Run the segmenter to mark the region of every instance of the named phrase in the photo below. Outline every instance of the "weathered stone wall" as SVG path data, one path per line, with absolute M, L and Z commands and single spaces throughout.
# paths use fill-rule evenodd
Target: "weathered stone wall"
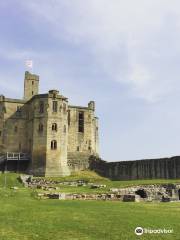
M 97 129 L 96 127 L 98 124 L 97 120 L 94 113 L 94 110 L 89 107 L 83 107 L 69 106 L 69 123 L 68 130 L 69 128 L 68 135 L 68 152 L 85 152 L 90 154 L 88 155 L 94 154 L 98 154 L 98 134 L 96 133 Z M 80 111 L 84 113 L 84 132 L 79 132 L 78 129 L 79 115 Z
M 24 87 L 24 99 L 27 100 L 31 99 L 33 96 L 38 94 L 39 92 L 39 76 L 34 74 L 32 74 L 27 71 L 25 72 Z
M 31 154 L 32 163 L 31 170 L 32 174 L 38 176 L 62 176 L 70 174 L 69 169 L 67 165 L 67 138 L 68 134 L 67 123 L 67 98 L 66 98 L 59 94 L 59 92 L 55 90 L 51 90 L 48 94 L 40 94 L 33 97 L 27 104 L 29 105 L 28 110 L 29 115 L 28 126 L 29 147 Z M 51 148 L 51 141 L 56 141 L 56 148 L 54 149 Z M 53 101 L 57 104 L 56 111 L 53 111 Z M 57 129 L 52 129 L 53 124 L 56 124 Z
M 28 128 L 27 126 L 28 134 L 28 143 L 29 147 L 28 148 L 28 152 L 30 153 L 31 159 L 31 170 L 34 175 L 43 176 L 45 175 L 46 158 L 47 132 L 47 113 L 45 110 L 45 106 L 47 103 L 47 99 L 46 95 L 40 95 L 33 98 L 27 103 L 28 107 L 28 122 L 27 120 Z M 44 106 L 44 111 L 40 113 L 40 103 L 43 102 Z M 40 124 L 42 125 L 42 130 L 41 132 L 39 128 Z
M 26 129 L 27 129 L 26 125 L 27 121 L 26 110 L 25 112 L 24 102 L 19 100 L 13 99 L 4 98 L 0 103 L 1 107 L 0 112 L 1 112 L 0 123 L 0 129 L 1 133 L 0 140 L 0 151 L 3 152 L 11 151 L 12 152 L 25 151 L 26 153 L 27 149 L 27 133 Z
M 92 170 L 94 170 L 101 175 L 110 178 L 114 180 L 122 180 L 143 179 L 160 179 L 158 178 L 171 179 L 180 178 L 180 156 L 174 156 L 176 157 L 166 158 L 156 159 L 140 160 L 132 161 L 112 162 L 108 162 L 100 160 L 101 159 L 93 158 L 91 159 L 90 168 Z
M 98 125 L 98 118 L 95 117 L 95 104 L 93 101 L 89 102 L 88 107 L 69 106 L 68 111 L 69 116 L 68 117 L 68 166 L 70 167 L 71 171 L 77 171 L 87 169 L 89 166 L 89 157 L 92 155 L 98 156 L 99 152 L 99 148 Z M 79 119 L 79 115 L 80 111 L 84 113 L 84 131 L 79 133 L 78 129 Z
M 89 169 L 89 161 L 90 157 L 89 153 L 77 152 L 68 152 L 68 167 L 70 168 L 71 172 L 73 172 Z
M 48 105 L 48 110 L 47 127 L 48 125 L 47 132 L 47 141 L 46 162 L 46 176 L 65 176 L 70 174 L 69 167 L 68 169 L 67 162 L 67 152 L 68 138 L 68 134 L 67 117 L 68 103 L 67 98 L 66 98 L 61 95 L 57 95 L 60 93 L 57 91 L 51 91 L 49 92 Z M 51 141 L 56 139 L 57 143 L 57 149 L 53 150 L 51 148 Z M 53 112 L 53 101 L 57 101 L 57 112 Z M 57 124 L 57 130 L 52 130 L 52 126 L 53 124 Z
M 39 94 L 39 76 L 25 71 L 24 90 L 24 100 L 5 98 L 4 96 L 0 96 L 0 154 L 8 152 L 20 152 L 29 153 L 31 160 L 29 166 L 30 173 L 39 176 L 62 176 L 70 174 L 69 168 L 73 170 L 73 171 L 85 169 L 89 166 L 88 158 L 91 154 L 98 156 L 99 147 L 98 130 L 98 120 L 95 116 L 95 104 L 92 100 L 87 107 L 73 106 L 68 106 L 68 99 L 60 94 L 57 90 L 52 90 L 45 94 Z M 83 113 L 84 118 L 83 125 L 83 131 L 79 131 L 79 113 Z M 56 149 L 52 149 L 52 141 L 56 141 Z M 55 131 L 51 128 L 53 124 L 57 124 L 57 128 Z M 54 102 L 57 102 L 57 111 L 53 110 L 54 106 Z M 68 168 L 67 159 L 70 163 Z M 40 131 L 40 125 L 42 129 Z

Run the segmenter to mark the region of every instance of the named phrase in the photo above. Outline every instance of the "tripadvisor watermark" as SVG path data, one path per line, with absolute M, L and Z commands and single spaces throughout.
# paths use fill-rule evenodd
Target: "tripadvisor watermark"
M 174 230 L 172 229 L 168 229 L 162 228 L 154 229 L 148 228 L 136 227 L 135 232 L 135 234 L 141 236 L 139 235 L 148 234 L 172 234 Z

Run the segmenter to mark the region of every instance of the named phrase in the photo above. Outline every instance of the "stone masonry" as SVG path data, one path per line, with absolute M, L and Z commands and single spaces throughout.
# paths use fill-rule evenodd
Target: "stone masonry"
M 125 180 L 148 179 L 175 179 L 180 178 L 180 156 L 176 156 L 169 158 L 149 159 L 139 160 L 129 161 L 111 162 L 107 162 L 100 159 L 101 158 L 92 157 L 90 161 L 90 169 L 95 171 L 99 174 L 105 177 L 109 178 L 113 180 Z
M 39 76 L 25 71 L 24 88 L 24 99 L 17 99 L 7 98 L 1 94 L 0 99 L 0 155 L 10 152 L 18 153 L 21 152 L 29 154 L 30 160 L 28 167 L 28 172 L 36 176 L 62 176 L 69 175 L 71 170 L 76 169 L 74 163 L 80 159 L 87 165 L 89 157 L 92 155 L 98 156 L 98 120 L 95 115 L 95 105 L 94 101 L 89 102 L 87 107 L 69 105 L 68 99 L 56 90 L 51 90 L 45 94 L 39 94 Z

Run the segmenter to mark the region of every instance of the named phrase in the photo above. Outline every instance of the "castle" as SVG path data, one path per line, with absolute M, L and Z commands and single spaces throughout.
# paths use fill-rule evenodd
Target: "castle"
M 70 171 L 73 167 L 75 161 L 80 161 L 86 165 L 87 161 L 91 155 L 98 156 L 99 151 L 98 148 L 99 143 L 98 134 L 98 119 L 95 115 L 95 101 L 90 101 L 86 107 L 78 106 L 73 106 L 68 104 L 68 99 L 56 90 L 51 90 L 45 94 L 39 94 L 39 76 L 26 71 L 24 81 L 24 99 L 17 99 L 7 98 L 1 94 L 0 99 L 0 151 L 1 157 L 7 154 L 7 158 L 15 160 L 18 155 L 18 160 L 23 160 L 23 156 L 28 156 L 24 159 L 28 160 L 28 172 L 36 176 L 65 176 L 70 174 Z
M 90 101 L 86 107 L 78 106 L 73 106 L 68 104 L 68 99 L 62 95 L 56 90 L 51 90 L 45 94 L 39 94 L 39 76 L 26 71 L 24 82 L 24 99 L 17 99 L 7 98 L 1 94 L 0 99 L 0 171 L 8 171 L 25 172 L 37 176 L 68 176 L 72 171 L 76 171 L 88 169 L 95 171 L 101 175 L 116 180 L 148 179 L 157 178 L 172 178 L 170 179 L 180 178 L 180 156 L 168 158 L 113 162 L 106 162 L 99 158 L 98 118 L 95 115 L 95 101 Z

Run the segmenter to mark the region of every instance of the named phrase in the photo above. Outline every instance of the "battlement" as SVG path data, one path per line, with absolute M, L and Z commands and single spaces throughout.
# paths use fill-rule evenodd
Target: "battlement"
M 25 74 L 25 79 L 28 80 L 32 80 L 39 81 L 39 76 L 35 74 L 33 74 L 28 71 L 26 71 Z

